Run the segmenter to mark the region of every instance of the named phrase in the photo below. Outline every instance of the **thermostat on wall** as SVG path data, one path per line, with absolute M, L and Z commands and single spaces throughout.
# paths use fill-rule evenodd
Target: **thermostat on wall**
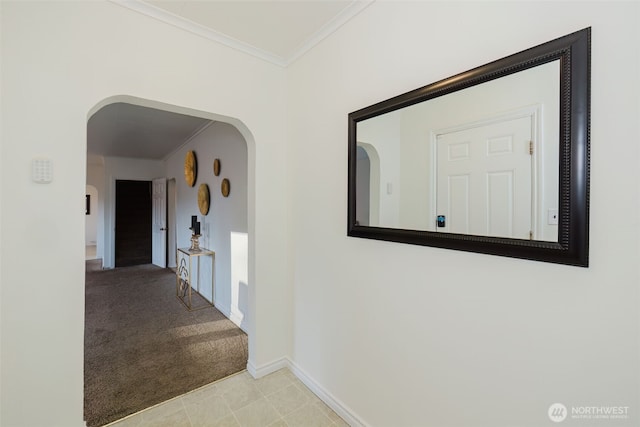
M 51 160 L 46 158 L 36 158 L 32 160 L 32 178 L 34 182 L 39 183 L 50 183 L 53 177 L 52 164 Z

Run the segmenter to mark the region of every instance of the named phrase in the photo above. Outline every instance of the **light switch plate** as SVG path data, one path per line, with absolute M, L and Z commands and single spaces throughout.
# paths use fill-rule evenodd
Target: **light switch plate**
M 34 182 L 39 183 L 50 183 L 53 178 L 52 161 L 47 158 L 36 158 L 32 160 L 32 178 Z

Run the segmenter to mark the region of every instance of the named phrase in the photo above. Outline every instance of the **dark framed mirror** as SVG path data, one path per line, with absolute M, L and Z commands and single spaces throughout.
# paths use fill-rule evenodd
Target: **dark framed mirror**
M 589 234 L 590 95 L 590 27 L 353 112 L 348 115 L 348 236 L 475 252 L 587 267 Z

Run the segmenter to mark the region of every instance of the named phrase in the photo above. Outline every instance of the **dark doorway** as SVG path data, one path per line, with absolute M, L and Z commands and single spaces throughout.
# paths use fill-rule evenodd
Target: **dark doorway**
M 115 227 L 115 267 L 120 267 L 152 263 L 152 198 L 151 194 L 152 186 L 151 181 L 140 181 L 116 180 Z

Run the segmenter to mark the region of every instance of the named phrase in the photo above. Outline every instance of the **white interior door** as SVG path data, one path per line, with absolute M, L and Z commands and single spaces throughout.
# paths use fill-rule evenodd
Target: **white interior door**
M 499 237 L 529 239 L 533 231 L 532 212 L 534 200 L 532 196 L 533 164 L 530 145 L 532 140 L 532 117 L 520 117 L 443 134 L 437 136 L 437 216 L 444 216 L 444 227 L 436 227 L 437 231 Z
M 166 247 L 167 241 L 166 210 L 166 191 L 167 185 L 166 178 L 157 178 L 152 181 L 153 190 L 152 203 L 152 263 L 162 268 L 166 268 Z

